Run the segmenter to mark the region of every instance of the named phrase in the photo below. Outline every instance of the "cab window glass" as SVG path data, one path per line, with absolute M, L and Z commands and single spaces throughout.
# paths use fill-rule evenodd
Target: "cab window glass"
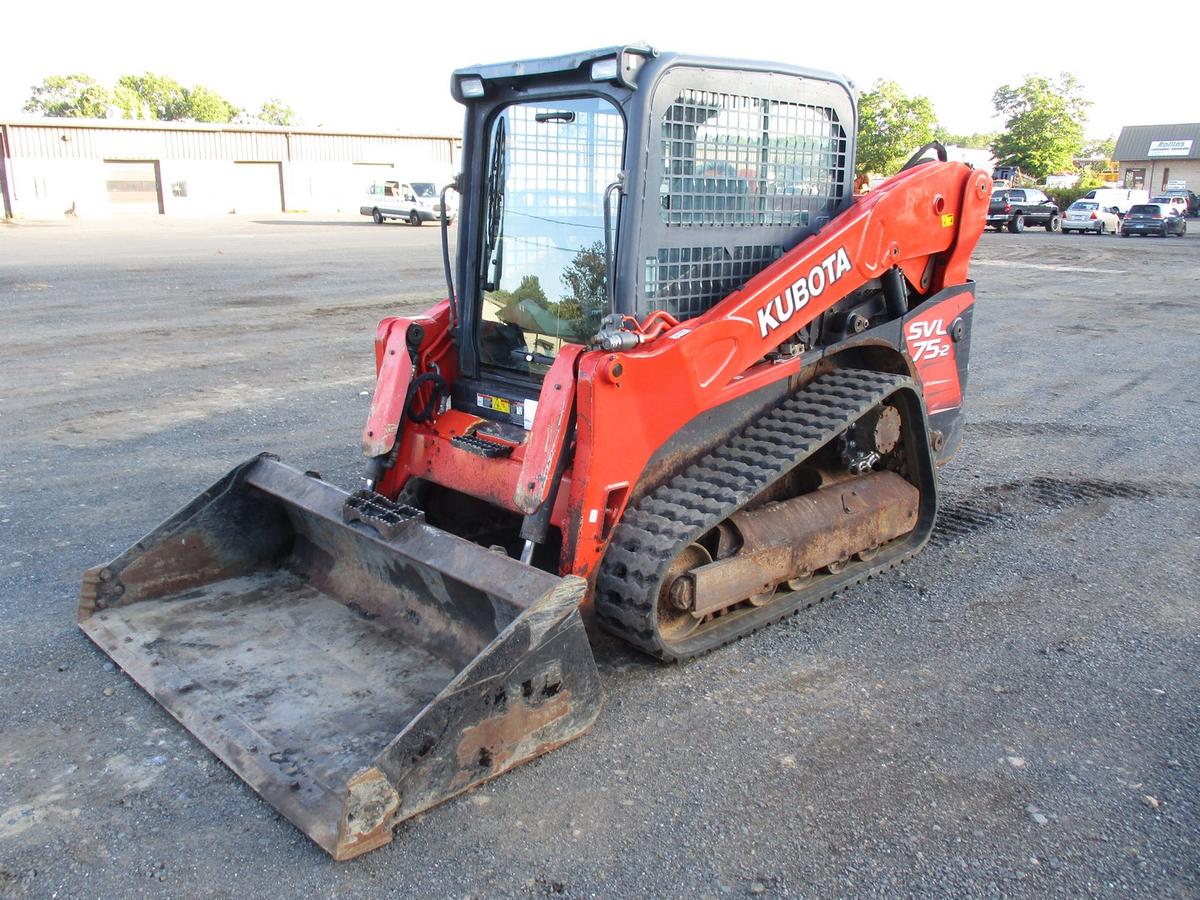
M 553 101 L 516 102 L 504 109 L 493 122 L 489 145 L 479 344 L 480 362 L 534 375 L 544 373 L 565 343 L 588 344 L 608 309 L 604 206 L 606 190 L 617 181 L 623 154 L 625 127 L 620 111 L 606 98 L 588 97 Z M 613 192 L 612 221 L 618 215 L 617 192 Z

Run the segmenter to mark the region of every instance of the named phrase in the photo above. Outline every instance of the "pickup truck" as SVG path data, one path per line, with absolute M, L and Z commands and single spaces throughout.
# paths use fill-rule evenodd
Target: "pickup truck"
M 1061 220 L 1060 211 L 1056 204 L 1042 192 L 1036 189 L 1002 188 L 992 191 L 987 217 L 987 226 L 1000 230 L 1005 228 L 1014 233 L 1023 232 L 1027 226 L 1040 226 L 1051 232 L 1057 232 L 1060 228 Z

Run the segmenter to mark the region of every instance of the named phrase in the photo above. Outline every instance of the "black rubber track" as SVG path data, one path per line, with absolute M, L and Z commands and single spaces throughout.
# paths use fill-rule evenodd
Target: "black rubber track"
M 936 486 L 923 402 L 910 378 L 881 372 L 843 370 L 819 377 L 725 443 L 647 495 L 625 513 L 613 535 L 598 572 L 595 599 L 596 614 L 601 626 L 647 653 L 666 660 L 680 660 L 703 654 L 794 612 L 821 602 L 838 590 L 886 570 L 919 551 L 929 537 L 936 515 Z M 841 573 L 816 575 L 802 591 L 781 592 L 766 606 L 738 608 L 712 620 L 678 642 L 668 642 L 658 631 L 657 602 L 663 579 L 673 559 L 689 544 L 750 501 L 769 485 L 831 441 L 870 409 L 891 397 L 902 407 L 908 476 L 922 492 L 918 523 L 913 532 L 882 547 L 872 561 L 851 561 Z

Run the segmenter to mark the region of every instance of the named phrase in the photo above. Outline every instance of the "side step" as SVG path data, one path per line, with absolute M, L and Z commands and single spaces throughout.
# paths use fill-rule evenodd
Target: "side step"
M 586 583 L 577 577 L 556 577 L 433 528 L 421 518 L 362 497 L 348 506 L 345 492 L 263 455 L 235 469 L 120 557 L 84 575 L 79 612 L 81 629 L 193 734 L 264 798 L 338 860 L 353 857 L 390 841 L 397 823 L 583 734 L 599 713 L 601 697 L 598 675 L 579 611 Z

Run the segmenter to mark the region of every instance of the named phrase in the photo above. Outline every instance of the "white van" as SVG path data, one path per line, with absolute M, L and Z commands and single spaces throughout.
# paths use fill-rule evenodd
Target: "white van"
M 387 177 L 374 179 L 366 188 L 367 197 L 360 207 L 360 214 L 371 216 L 378 225 L 389 219 L 401 219 L 417 227 L 427 221 L 440 220 L 443 216 L 440 195 L 440 185 L 431 181 L 404 181 Z M 453 221 L 455 214 L 455 208 L 448 198 L 448 220 Z
M 1098 201 L 1102 209 L 1108 209 L 1115 208 L 1122 217 L 1128 212 L 1131 206 L 1149 202 L 1149 193 L 1145 190 L 1106 188 L 1092 190 L 1084 194 L 1080 199 Z

